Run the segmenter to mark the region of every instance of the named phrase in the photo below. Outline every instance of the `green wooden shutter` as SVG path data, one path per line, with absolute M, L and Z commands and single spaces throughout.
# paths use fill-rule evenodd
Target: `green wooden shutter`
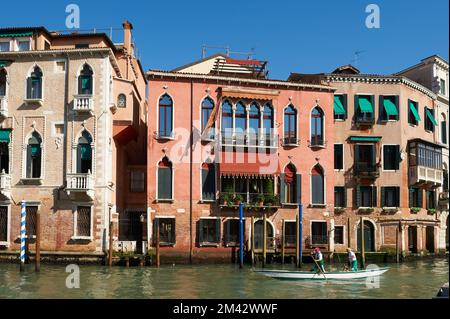
M 344 187 L 346 186 L 342 187 L 343 193 L 343 208 L 346 208 L 347 206 L 347 189 Z
M 373 201 L 372 206 L 375 207 L 379 206 L 377 204 L 377 187 L 375 186 L 372 187 Z
M 372 150 L 372 164 L 375 165 L 376 165 L 377 162 L 376 157 L 377 157 L 376 150 L 376 145 L 373 145 L 371 146 Z
M 172 170 L 169 168 L 159 168 L 158 171 L 158 199 L 172 199 Z
M 395 207 L 401 207 L 401 202 L 400 204 L 401 199 L 400 194 L 400 187 L 396 187 L 395 190 L 396 202 L 397 206 Z
M 204 240 L 203 231 L 204 224 L 204 220 L 202 219 L 201 218 L 198 222 L 198 237 L 199 245 L 203 245 L 202 244 Z
M 419 207 L 422 208 L 423 208 L 423 190 L 420 188 L 417 189 L 417 190 L 419 194 L 418 197 Z
M 220 244 L 219 243 L 221 242 L 221 219 L 219 218 L 217 218 L 216 223 L 216 243 Z
M 30 77 L 28 78 L 27 79 L 27 99 L 32 99 L 32 78 Z
M 302 197 L 301 190 L 302 192 L 301 186 L 302 180 L 302 176 L 301 174 L 297 174 L 296 177 L 296 197 L 297 201 L 296 202 L 300 204 L 302 203 Z
M 409 188 L 409 207 L 412 208 L 414 207 L 414 190 L 411 186 L 411 188 Z
M 284 204 L 286 203 L 285 189 L 285 174 L 283 173 L 284 174 L 280 174 L 280 192 L 279 190 L 280 196 L 280 201 L 283 205 Z
M 361 188 L 360 186 L 356 186 L 355 189 L 355 204 L 356 208 L 362 207 L 361 206 Z
M 371 95 L 370 99 L 372 106 L 373 112 L 372 117 L 373 121 L 374 121 L 376 117 L 375 118 L 376 114 L 376 109 L 375 96 L 373 95 Z
M 400 99 L 398 95 L 394 97 L 395 101 L 395 104 L 397 108 L 398 114 L 396 118 L 398 120 L 400 120 L 400 112 L 401 108 L 400 105 Z
M 357 122 L 357 116 L 359 112 L 359 97 L 360 96 L 356 95 L 354 97 L 354 118 L 353 116 L 354 122 Z
M 385 191 L 386 191 L 385 187 L 381 187 L 381 202 L 380 206 L 382 207 L 386 207 L 385 198 Z
M 32 147 L 33 146 L 29 145 L 27 147 L 27 152 L 26 169 L 26 177 L 28 178 L 32 178 Z
M 359 147 L 360 147 L 357 143 L 354 147 L 354 155 L 355 167 L 359 162 Z
M 384 105 L 384 96 L 380 95 L 379 98 L 379 120 L 382 121 L 386 121 L 387 119 L 387 114 Z
M 396 170 L 400 170 L 401 153 L 400 152 L 400 145 L 396 145 L 395 147 L 396 157 L 396 164 L 395 166 Z
M 343 104 L 345 111 L 344 119 L 347 119 L 348 117 L 348 96 L 349 95 L 346 94 L 342 95 L 343 99 Z

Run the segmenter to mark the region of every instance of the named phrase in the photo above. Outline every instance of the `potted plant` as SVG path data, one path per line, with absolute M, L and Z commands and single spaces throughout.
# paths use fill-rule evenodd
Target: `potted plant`
M 228 205 L 231 200 L 231 194 L 226 192 L 224 192 L 220 194 L 220 201 L 224 206 L 228 206 Z
M 340 214 L 345 212 L 346 208 L 340 207 L 336 207 L 334 211 L 336 215 L 337 214 Z
M 429 209 L 428 210 L 428 214 L 431 215 L 435 215 L 437 211 L 435 208 L 431 208 Z
M 412 207 L 411 209 L 411 213 L 414 214 L 418 214 L 421 210 L 423 208 L 417 207 Z
M 236 205 L 239 205 L 244 202 L 244 199 L 242 195 L 240 194 L 236 194 L 234 198 L 234 201 Z
M 259 207 L 263 207 L 265 202 L 265 196 L 262 194 L 258 194 L 256 198 L 256 203 L 258 203 Z

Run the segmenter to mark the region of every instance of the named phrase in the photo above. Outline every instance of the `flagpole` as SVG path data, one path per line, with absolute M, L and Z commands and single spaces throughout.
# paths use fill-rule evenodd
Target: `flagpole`
M 26 202 L 22 200 L 21 207 L 21 226 L 20 237 L 21 241 L 20 256 L 20 270 L 22 273 L 25 269 L 25 261 L 26 255 L 25 257 L 26 245 L 26 237 L 25 239 L 26 233 Z

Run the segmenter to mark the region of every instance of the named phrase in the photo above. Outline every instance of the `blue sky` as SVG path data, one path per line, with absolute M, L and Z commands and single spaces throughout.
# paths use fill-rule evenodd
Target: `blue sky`
M 234 51 L 246 52 L 254 48 L 256 53 L 255 58 L 269 61 L 270 78 L 284 79 L 292 72 L 314 73 L 331 71 L 338 66 L 354 62 L 354 51 L 362 51 L 358 65 L 363 73 L 392 73 L 419 62 L 423 58 L 437 53 L 448 60 L 449 42 L 449 0 L 378 0 L 252 1 L 241 0 L 213 1 L 202 0 L 130 1 L 81 0 L 65 1 L 36 1 L 22 0 L 19 11 L 14 1 L 2 1 L 2 12 L 10 12 L 2 16 L 0 26 L 34 26 L 43 25 L 52 30 L 65 30 L 65 7 L 71 3 L 79 5 L 81 12 L 81 29 L 120 28 L 122 20 L 129 19 L 134 25 L 135 37 L 144 68 L 172 69 L 200 58 L 202 44 L 228 46 Z M 379 5 L 381 12 L 381 29 L 368 29 L 365 25 L 366 16 L 365 7 L 372 3 Z M 122 42 L 121 31 L 113 31 L 113 41 Z M 209 50 L 211 54 L 218 51 Z

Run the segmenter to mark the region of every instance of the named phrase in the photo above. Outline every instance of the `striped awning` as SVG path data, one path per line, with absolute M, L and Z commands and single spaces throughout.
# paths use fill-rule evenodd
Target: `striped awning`
M 236 177 L 240 176 L 247 177 L 271 177 L 275 175 L 279 175 L 281 171 L 280 167 L 279 158 L 277 153 L 272 154 L 260 153 L 246 153 L 222 152 L 220 158 L 219 169 L 221 176 L 231 176 Z
M 11 38 L 22 37 L 29 37 L 33 35 L 33 32 L 23 32 L 21 33 L 0 33 L 0 38 L 13 37 Z

